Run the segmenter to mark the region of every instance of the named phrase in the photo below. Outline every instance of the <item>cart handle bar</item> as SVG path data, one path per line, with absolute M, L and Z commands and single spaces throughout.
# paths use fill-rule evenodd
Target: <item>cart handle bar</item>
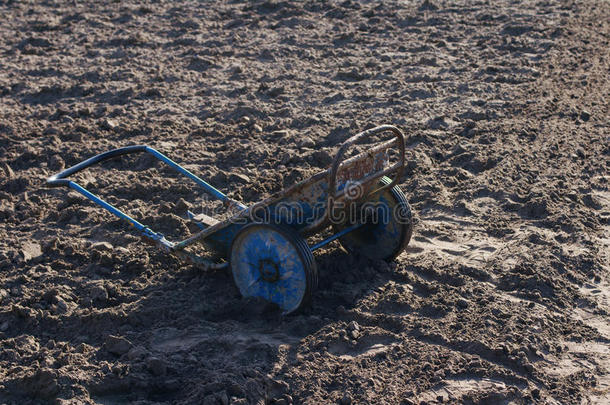
M 236 206 L 241 209 L 246 209 L 244 205 L 231 199 L 208 183 L 203 180 L 158 151 L 145 145 L 134 145 L 112 150 L 92 157 L 60 172 L 52 176 L 47 179 L 47 184 L 52 187 L 59 187 L 63 186 L 68 187 L 78 192 L 118 217 L 127 221 L 133 225 L 136 229 L 142 232 L 144 236 L 159 242 L 166 247 L 171 249 L 174 244 L 164 239 L 162 234 L 154 232 L 149 228 L 102 199 L 87 190 L 74 181 L 66 179 L 71 175 L 81 171 L 89 167 L 102 162 L 119 156 L 144 152 L 152 155 L 170 166 L 176 171 L 190 178 L 206 190 L 209 194 L 222 201 L 225 205 L 232 206 Z

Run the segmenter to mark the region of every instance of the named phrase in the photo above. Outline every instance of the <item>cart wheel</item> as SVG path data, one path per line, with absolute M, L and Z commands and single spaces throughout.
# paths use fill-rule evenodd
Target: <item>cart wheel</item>
M 365 222 L 364 226 L 339 238 L 342 245 L 350 254 L 356 252 L 372 259 L 379 259 L 387 261 L 392 261 L 405 249 L 410 240 L 412 233 L 412 215 L 410 206 L 405 196 L 397 185 L 390 189 L 386 189 L 376 195 L 364 204 L 364 210 L 373 208 L 376 213 L 372 216 L 362 215 Z M 354 223 L 354 219 L 349 219 L 345 224 L 333 226 L 337 232 Z M 380 185 L 386 185 L 391 183 L 390 179 L 384 176 L 380 181 Z
M 304 239 L 297 233 L 288 228 L 267 224 L 255 223 L 247 225 L 238 232 L 232 243 L 230 251 L 230 263 L 235 283 L 243 296 L 248 297 L 260 297 L 276 304 L 282 309 L 284 314 L 292 313 L 310 301 L 312 292 L 317 286 L 318 277 L 316 265 L 312 253 Z

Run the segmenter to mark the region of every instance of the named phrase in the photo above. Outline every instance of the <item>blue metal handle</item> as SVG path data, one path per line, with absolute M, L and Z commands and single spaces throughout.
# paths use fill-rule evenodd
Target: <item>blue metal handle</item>
M 69 187 L 70 180 L 65 179 L 69 176 L 91 166 L 110 159 L 123 155 L 145 152 L 151 154 L 160 160 L 166 163 L 174 169 L 190 178 L 204 188 L 211 194 L 222 201 L 230 200 L 227 196 L 200 178 L 178 164 L 166 156 L 154 149 L 145 145 L 135 145 L 126 147 L 115 149 L 92 157 L 55 175 L 48 178 L 47 183 L 51 186 L 65 186 Z
M 52 176 L 47 179 L 47 185 L 55 187 L 64 186 L 69 187 L 70 180 L 65 179 L 69 176 L 93 165 L 112 158 L 123 155 L 142 152 L 146 151 L 147 146 L 143 145 L 135 145 L 116 149 L 94 156 L 71 167 L 66 169 L 59 173 Z
M 242 209 L 246 207 L 234 201 L 208 183 L 173 161 L 166 156 L 154 149 L 145 145 L 135 145 L 116 149 L 94 156 L 63 171 L 48 178 L 46 183 L 50 186 L 55 187 L 63 186 L 68 187 L 76 191 L 118 217 L 127 221 L 149 238 L 162 243 L 166 247 L 171 248 L 174 244 L 164 239 L 162 234 L 154 232 L 149 228 L 104 200 L 95 195 L 67 177 L 83 170 L 91 166 L 110 159 L 123 155 L 145 152 L 150 154 L 167 164 L 175 170 L 185 175 L 193 180 L 213 196 L 227 204 L 236 204 Z

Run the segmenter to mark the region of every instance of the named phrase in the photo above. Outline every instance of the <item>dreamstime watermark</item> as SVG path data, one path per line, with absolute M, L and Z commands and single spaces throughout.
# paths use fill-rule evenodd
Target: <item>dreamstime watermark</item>
M 202 195 L 199 208 L 195 214 L 203 214 L 214 218 L 225 217 L 234 223 L 243 224 L 253 222 L 269 223 L 278 225 L 287 224 L 300 227 L 312 225 L 327 215 L 329 224 L 340 225 L 361 223 L 386 225 L 390 223 L 409 224 L 413 222 L 410 207 L 406 204 L 402 204 L 393 197 L 382 192 L 381 198 L 376 197 L 368 201 L 365 196 L 365 191 L 361 184 L 347 182 L 343 188 L 343 198 L 333 201 L 329 210 L 328 195 L 321 195 L 316 199 L 294 196 L 269 205 L 255 204 L 243 211 L 235 206 L 228 208 L 218 203 L 214 204 L 207 194 Z

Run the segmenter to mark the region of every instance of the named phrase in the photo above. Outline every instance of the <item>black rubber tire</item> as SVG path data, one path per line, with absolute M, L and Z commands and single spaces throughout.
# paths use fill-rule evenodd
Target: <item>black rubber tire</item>
M 303 264 L 306 278 L 306 288 L 300 303 L 297 308 L 289 310 L 282 309 L 285 315 L 296 312 L 300 310 L 304 307 L 310 304 L 313 294 L 317 288 L 318 284 L 318 274 L 317 265 L 311 250 L 306 241 L 299 233 L 288 227 L 273 224 L 259 223 L 252 223 L 245 226 L 237 232 L 231 244 L 229 252 L 229 264 L 231 264 L 232 253 L 236 244 L 240 243 L 242 236 L 259 228 L 267 228 L 279 233 L 294 246 Z M 231 271 L 237 287 L 238 285 L 235 279 L 235 274 L 231 266 Z
M 412 214 L 411 208 L 405 195 L 397 185 L 380 192 L 386 200 L 390 200 L 392 212 L 400 211 L 400 221 L 398 221 L 395 215 L 390 215 L 390 221 L 394 221 L 399 235 L 391 246 L 377 246 L 380 242 L 374 239 L 374 229 L 372 228 L 381 225 L 368 224 L 338 239 L 345 250 L 351 254 L 356 253 L 371 259 L 390 261 L 394 260 L 407 246 L 411 238 L 413 229 Z M 353 224 L 347 222 L 343 224 L 333 226 L 335 233 Z M 385 176 L 380 179 L 380 185 L 387 185 L 391 183 L 391 179 Z

